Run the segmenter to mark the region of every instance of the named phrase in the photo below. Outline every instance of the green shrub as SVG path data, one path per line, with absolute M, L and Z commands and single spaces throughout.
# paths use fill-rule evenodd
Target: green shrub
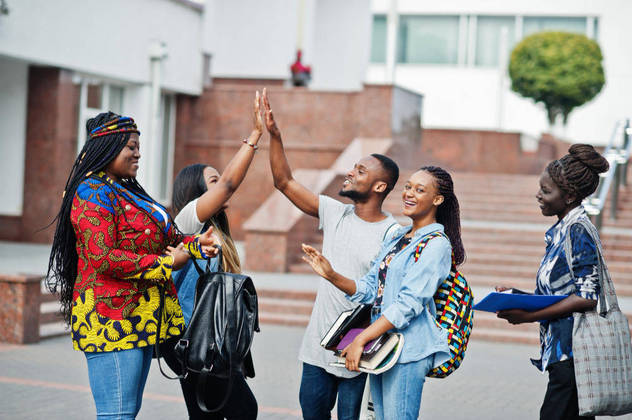
M 563 32 L 541 32 L 525 38 L 512 50 L 509 67 L 509 73 L 512 83 L 512 90 L 523 96 L 545 105 L 549 122 L 552 126 L 560 114 L 565 125 L 570 113 L 574 108 L 580 106 L 594 98 L 601 90 L 605 82 L 601 49 L 597 43 L 583 35 Z

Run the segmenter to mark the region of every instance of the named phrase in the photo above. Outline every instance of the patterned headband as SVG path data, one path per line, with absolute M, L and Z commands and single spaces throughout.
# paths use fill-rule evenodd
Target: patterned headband
M 97 127 L 91 131 L 89 135 L 89 139 L 91 139 L 102 136 L 107 135 L 118 133 L 136 133 L 140 135 L 140 131 L 138 130 L 137 126 L 132 118 L 128 117 L 121 117 L 112 120 L 102 125 Z

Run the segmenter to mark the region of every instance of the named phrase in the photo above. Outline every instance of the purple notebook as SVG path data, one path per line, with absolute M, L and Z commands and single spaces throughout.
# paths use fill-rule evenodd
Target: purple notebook
M 364 329 L 362 328 L 353 328 L 348 331 L 346 335 L 342 338 L 338 345 L 337 344 L 336 350 L 341 351 L 353 341 Z M 365 353 L 371 352 L 376 343 L 381 340 L 381 336 L 371 341 L 366 344 L 363 351 Z

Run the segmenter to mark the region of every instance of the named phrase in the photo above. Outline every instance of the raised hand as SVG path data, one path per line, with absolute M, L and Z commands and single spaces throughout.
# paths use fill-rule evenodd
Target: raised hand
M 267 91 L 265 87 L 263 90 L 263 99 L 265 118 L 265 122 L 266 128 L 270 135 L 273 137 L 281 138 L 281 134 L 279 129 L 275 121 L 270 105 L 267 95 Z
M 334 272 L 329 261 L 318 251 L 314 248 L 306 244 L 302 244 L 302 249 L 306 255 L 301 258 L 308 263 L 313 269 L 316 273 L 325 278 L 329 280 Z

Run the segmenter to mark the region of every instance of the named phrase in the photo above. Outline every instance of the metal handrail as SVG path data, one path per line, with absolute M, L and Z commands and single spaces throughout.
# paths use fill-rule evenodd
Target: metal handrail
M 609 143 L 603 154 L 610 164 L 609 170 L 607 172 L 600 174 L 600 180 L 599 185 L 594 193 L 588 198 L 584 199 L 583 204 L 588 214 L 592 216 L 595 226 L 600 230 L 603 222 L 603 211 L 608 195 L 612 187 L 610 217 L 614 220 L 617 216 L 618 195 L 620 185 L 627 186 L 627 170 L 628 164 L 632 151 L 632 128 L 630 125 L 630 119 L 618 121 L 610 138 Z M 623 140 L 619 146 L 616 140 L 621 137 Z

